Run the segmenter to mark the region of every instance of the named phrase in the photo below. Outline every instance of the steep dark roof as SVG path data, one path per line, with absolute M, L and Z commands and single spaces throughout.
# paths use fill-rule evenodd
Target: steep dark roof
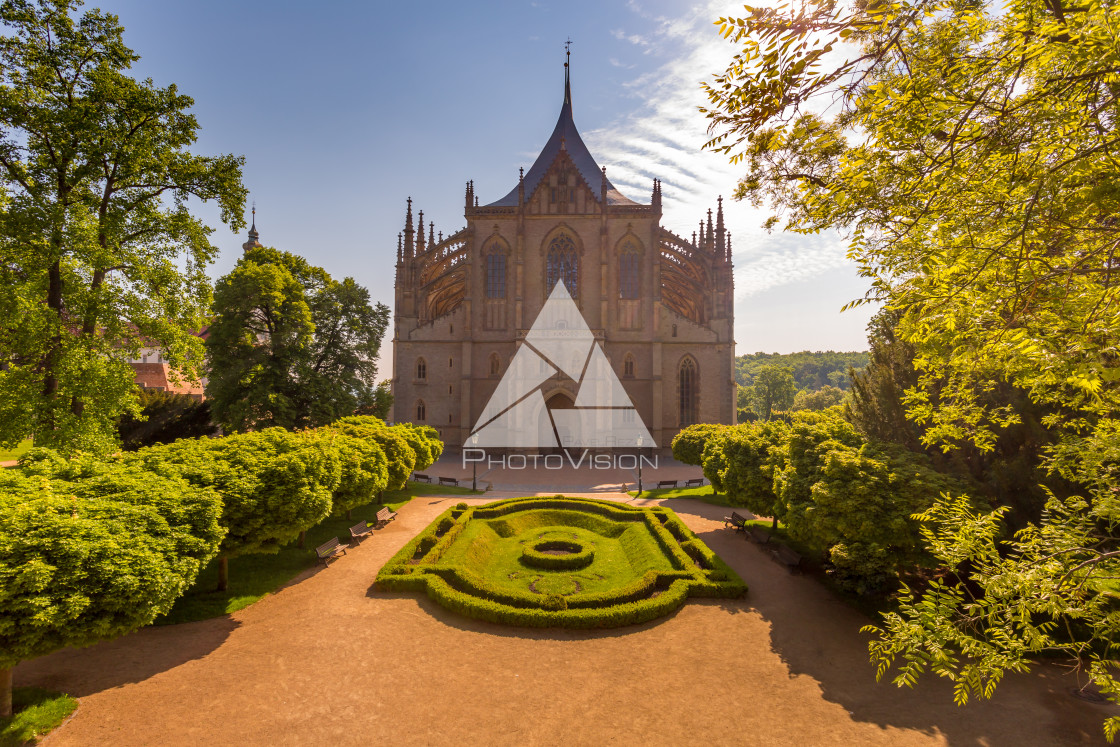
M 565 83 L 563 104 L 558 121 L 552 134 L 534 163 L 524 177 L 524 190 L 526 201 L 531 196 L 562 149 L 565 150 L 594 196 L 599 201 L 603 174 L 577 131 L 573 118 L 569 75 L 565 67 Z M 607 205 L 634 205 L 639 204 L 621 194 L 608 180 L 607 185 Z M 487 206 L 518 206 L 518 189 L 516 185 L 506 196 Z

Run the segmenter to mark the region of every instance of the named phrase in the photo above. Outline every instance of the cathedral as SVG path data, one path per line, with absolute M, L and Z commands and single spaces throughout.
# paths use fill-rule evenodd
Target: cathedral
M 617 191 L 586 147 L 574 124 L 569 69 L 565 63 L 564 97 L 557 125 L 533 165 L 504 197 L 481 206 L 470 181 L 465 189 L 465 228 L 445 237 L 419 212 L 416 222 L 409 197 L 403 232 L 398 237 L 395 287 L 393 421 L 431 424 L 451 449 L 468 445 L 476 425 L 553 291 L 561 281 L 605 356 L 657 447 L 665 450 L 682 427 L 695 423 L 734 423 L 735 412 L 733 317 L 734 300 L 730 237 L 724 226 L 722 201 L 689 240 L 661 227 L 661 184 L 654 179 L 649 204 L 634 201 Z M 575 407 L 580 382 L 560 369 L 543 381 L 539 390 L 549 411 Z

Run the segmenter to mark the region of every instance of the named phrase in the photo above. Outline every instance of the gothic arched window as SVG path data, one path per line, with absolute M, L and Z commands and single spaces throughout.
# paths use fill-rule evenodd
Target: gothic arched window
M 696 363 L 691 357 L 687 356 L 681 362 L 679 369 L 679 401 L 680 423 L 682 427 L 697 423 L 698 373 Z
M 639 254 L 635 246 L 628 242 L 623 248 L 619 256 L 619 298 L 624 299 L 636 299 L 640 297 L 639 263 Z
M 489 374 L 492 378 L 498 376 L 500 372 L 500 358 L 496 353 L 492 353 L 489 359 Z
M 624 360 L 623 369 L 623 377 L 630 378 L 634 377 L 634 358 L 632 354 L 627 354 Z
M 551 292 L 558 280 L 563 280 L 568 291 L 573 299 L 578 297 L 578 287 L 579 261 L 575 245 L 569 236 L 562 234 L 555 237 L 550 243 L 547 257 L 546 272 L 547 292 Z
M 486 256 L 486 297 L 492 299 L 504 299 L 506 295 L 506 255 L 502 251 L 495 249 Z
M 416 409 L 416 422 L 424 422 L 426 419 L 426 408 L 425 404 L 423 400 L 417 400 Z
M 416 379 L 421 380 L 426 379 L 426 363 L 425 359 L 421 357 L 417 359 L 416 366 Z

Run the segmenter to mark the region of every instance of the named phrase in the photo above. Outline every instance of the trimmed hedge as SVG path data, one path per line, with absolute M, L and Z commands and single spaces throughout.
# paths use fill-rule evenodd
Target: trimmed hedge
M 462 503 L 442 514 L 401 549 L 379 572 L 376 586 L 383 591 L 423 592 L 442 606 L 458 614 L 491 622 L 530 627 L 598 628 L 625 626 L 655 619 L 678 609 L 690 597 L 736 598 L 747 592 L 746 584 L 668 509 L 662 507 L 642 508 L 603 501 L 557 496 L 550 498 L 514 498 L 471 508 Z M 617 540 L 639 576 L 606 591 L 578 591 L 565 595 L 518 589 L 489 580 L 483 574 L 500 543 L 535 528 L 579 527 L 602 537 Z M 595 561 L 594 548 L 579 540 L 540 539 L 522 550 L 522 557 L 531 556 L 560 571 L 586 567 Z M 460 562 L 443 562 L 444 556 L 473 520 L 486 522 L 469 541 L 470 545 L 455 552 Z M 536 550 L 567 543 L 582 548 L 582 552 L 568 556 L 539 554 Z M 644 541 L 630 530 L 647 531 L 655 543 Z M 578 558 L 581 565 L 565 565 Z M 656 556 L 654 544 L 663 556 Z
M 526 565 L 547 570 L 573 570 L 583 568 L 591 564 L 594 558 L 594 550 L 579 543 L 560 540 L 546 540 L 523 550 L 522 560 Z M 563 555 L 554 555 L 547 552 L 559 550 L 568 553 Z

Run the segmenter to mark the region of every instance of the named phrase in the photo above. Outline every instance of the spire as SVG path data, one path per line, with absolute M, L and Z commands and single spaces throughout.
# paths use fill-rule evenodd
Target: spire
M 708 208 L 707 215 L 707 220 L 706 239 L 709 245 L 709 248 L 714 244 L 714 234 L 712 214 L 712 210 Z
M 565 58 L 564 95 L 561 111 L 552 134 L 533 164 L 527 171 L 523 180 L 501 199 L 489 205 L 496 207 L 515 207 L 523 203 L 518 199 L 523 190 L 524 199 L 530 199 L 562 151 L 569 158 L 587 187 L 597 199 L 602 199 L 600 185 L 601 176 L 600 168 L 583 141 L 574 123 L 571 91 L 570 64 Z M 622 195 L 608 180 L 606 198 L 610 205 L 636 205 L 637 203 Z M 570 49 L 567 53 L 570 58 Z
M 412 210 L 412 201 L 410 196 L 407 200 L 407 206 L 406 219 L 404 231 L 404 251 L 405 257 L 410 258 L 414 255 L 414 234 Z
M 252 220 L 251 227 L 248 233 L 248 241 L 243 244 L 243 251 L 247 251 L 252 248 L 257 248 L 263 246 L 259 241 L 259 235 L 255 226 L 255 200 L 252 206 Z
M 726 234 L 722 202 L 722 196 L 718 196 L 717 201 L 716 238 L 716 252 L 721 257 L 725 254 L 726 248 Z
M 429 232 L 428 247 L 430 248 L 435 245 L 434 221 L 429 221 Z
M 402 235 L 399 231 L 398 235 L 397 258 L 397 262 L 398 264 L 402 262 Z
M 416 240 L 416 254 L 418 255 L 423 253 L 425 247 L 423 210 L 418 212 L 418 234 Z
M 565 43 L 566 53 L 566 60 L 564 64 L 565 80 L 564 106 L 571 110 L 572 105 L 570 85 L 570 46 L 572 43 L 570 36 Z

